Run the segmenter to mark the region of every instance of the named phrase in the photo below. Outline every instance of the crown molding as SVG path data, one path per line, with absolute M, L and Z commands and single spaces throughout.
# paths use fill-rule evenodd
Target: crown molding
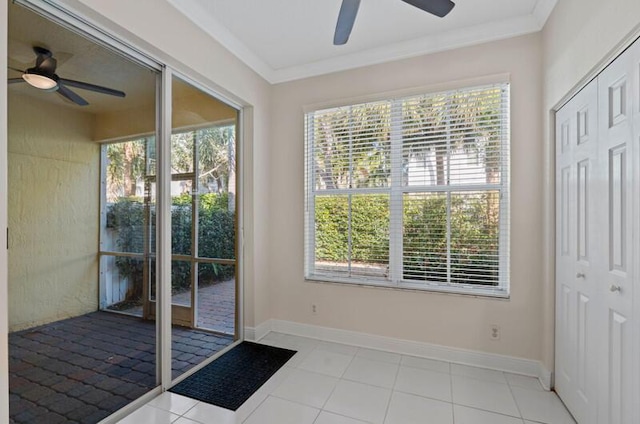
M 392 44 L 347 55 L 335 57 L 307 64 L 274 70 L 272 83 L 279 83 L 367 66 L 389 62 L 480 44 L 537 32 L 540 28 L 533 16 L 526 16 L 517 18 L 441 33 L 436 36 L 429 36 Z
M 556 5 L 559 0 L 539 0 L 536 5 L 532 13 L 536 20 L 539 26 L 540 30 L 543 28 L 551 14 Z
M 537 32 L 542 29 L 558 0 L 540 0 L 530 15 L 488 23 L 406 41 L 313 62 L 278 69 L 274 69 L 235 36 L 220 22 L 200 5 L 199 0 L 168 0 L 174 7 L 271 84 L 275 84 L 378 64 L 485 43 Z
M 275 80 L 275 71 L 265 62 L 234 35 L 217 19 L 202 7 L 200 2 L 196 0 L 167 0 L 176 10 L 184 15 L 201 29 L 233 54 L 267 81 L 271 83 Z

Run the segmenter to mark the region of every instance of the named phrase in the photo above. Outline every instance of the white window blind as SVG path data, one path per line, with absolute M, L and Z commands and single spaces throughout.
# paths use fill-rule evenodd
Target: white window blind
M 504 296 L 508 295 L 509 233 L 509 84 L 498 84 L 307 112 L 305 119 L 306 168 L 305 275 L 306 279 Z

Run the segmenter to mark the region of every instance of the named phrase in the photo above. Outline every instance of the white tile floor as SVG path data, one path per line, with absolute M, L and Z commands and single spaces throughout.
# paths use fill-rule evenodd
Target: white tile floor
M 555 393 L 544 391 L 536 379 L 502 372 L 325 342 L 271 332 L 260 343 L 297 350 L 297 354 L 242 406 L 234 412 L 170 393 L 165 393 L 122 420 L 119 424 L 242 424 L 407 424 L 420 423 L 441 424 L 569 424 L 575 423 Z

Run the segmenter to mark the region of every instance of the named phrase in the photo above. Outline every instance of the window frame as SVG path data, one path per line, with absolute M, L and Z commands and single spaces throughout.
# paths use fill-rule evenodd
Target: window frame
M 503 78 L 499 81 L 489 81 L 462 85 L 445 90 L 424 90 L 393 96 L 385 96 L 364 100 L 360 99 L 340 105 L 318 105 L 304 110 L 304 182 L 304 280 L 309 282 L 333 283 L 394 289 L 423 291 L 508 299 L 510 295 L 510 161 L 511 139 L 510 129 L 511 119 L 511 83 Z M 396 108 L 402 108 L 402 102 L 415 96 L 444 94 L 451 95 L 456 92 L 477 90 L 484 88 L 501 88 L 501 103 L 506 111 L 501 120 L 500 155 L 500 182 L 495 184 L 447 184 L 443 186 L 417 186 L 403 185 L 402 180 L 403 153 L 402 148 L 402 119 Z M 446 282 L 415 281 L 403 279 L 403 241 L 402 230 L 392 232 L 392 228 L 402 229 L 404 207 L 391 205 L 403 205 L 402 198 L 406 193 L 445 193 L 447 197 L 447 214 L 450 214 L 451 194 L 484 192 L 499 191 L 499 239 L 498 285 L 465 284 Z M 313 127 L 314 113 L 338 107 L 356 106 L 364 103 L 389 101 L 391 110 L 390 135 L 391 152 L 390 157 L 391 171 L 389 187 L 379 188 L 347 188 L 317 191 L 315 185 L 315 167 L 313 157 L 315 144 Z M 379 279 L 371 276 L 345 277 L 315 271 L 316 238 L 315 233 L 315 198 L 325 195 L 377 194 L 389 194 L 389 279 Z M 446 258 L 450 258 L 449 245 Z M 452 234 L 448 228 L 447 239 Z M 451 279 L 448 271 L 446 279 Z

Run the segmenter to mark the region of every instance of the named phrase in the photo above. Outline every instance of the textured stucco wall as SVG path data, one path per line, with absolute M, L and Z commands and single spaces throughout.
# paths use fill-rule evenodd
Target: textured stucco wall
M 9 271 L 9 327 L 13 331 L 97 310 L 98 302 L 99 168 L 99 145 L 91 141 L 93 116 L 89 114 L 55 106 L 38 99 L 9 93 L 8 102 L 8 125 Z

